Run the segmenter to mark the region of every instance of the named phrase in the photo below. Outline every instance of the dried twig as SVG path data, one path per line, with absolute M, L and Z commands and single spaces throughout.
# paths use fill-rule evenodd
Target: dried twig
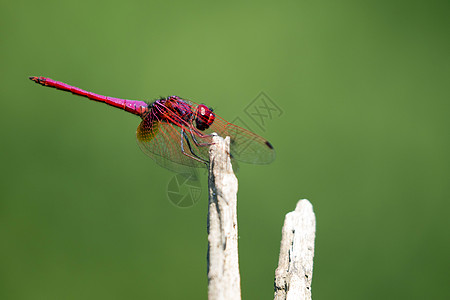
M 315 231 L 315 217 L 311 203 L 305 199 L 298 202 L 295 211 L 291 212 L 286 215 L 282 233 L 281 247 L 278 267 L 275 272 L 275 281 L 274 285 L 275 289 L 275 300 L 304 299 L 311 299 L 311 286 L 313 266 Z
M 213 139 L 213 144 L 210 148 L 209 191 L 208 226 L 208 296 L 209 300 L 241 299 L 239 265 L 238 261 L 237 224 L 237 214 L 236 209 L 237 203 L 237 199 L 236 195 L 238 187 L 237 179 L 233 172 L 230 160 L 229 152 L 230 140 L 228 136 L 225 140 L 217 135 Z

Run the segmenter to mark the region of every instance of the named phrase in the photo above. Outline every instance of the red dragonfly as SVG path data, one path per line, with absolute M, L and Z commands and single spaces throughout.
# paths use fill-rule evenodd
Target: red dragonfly
M 160 165 L 172 171 L 181 172 L 186 171 L 186 167 L 203 167 L 208 165 L 209 160 L 208 149 L 212 142 L 213 131 L 223 137 L 230 136 L 230 156 L 239 161 L 256 164 L 267 164 L 273 161 L 275 157 L 275 152 L 272 145 L 265 139 L 245 129 L 228 122 L 213 113 L 212 108 L 183 99 L 177 96 L 162 98 L 151 103 L 142 101 L 122 99 L 100 95 L 48 78 L 34 76 L 29 78 L 36 83 L 65 91 L 116 107 L 139 116 L 142 120 L 137 129 L 137 141 L 142 151 L 153 159 Z

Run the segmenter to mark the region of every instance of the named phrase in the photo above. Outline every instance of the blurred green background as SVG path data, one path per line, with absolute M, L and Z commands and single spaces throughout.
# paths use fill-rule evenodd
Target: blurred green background
M 271 299 L 284 214 L 294 209 L 298 199 L 307 198 L 313 203 L 318 220 L 312 292 L 315 299 L 446 299 L 450 298 L 449 275 L 450 118 L 449 89 L 449 1 L 292 1 L 222 2 L 198 1 L 0 1 L 1 116 L 0 299 L 205 299 L 207 295 L 206 258 L 206 219 L 207 211 L 206 176 L 201 200 L 188 210 L 176 207 L 167 199 L 167 186 L 174 174 L 160 167 L 140 151 L 134 137 L 139 118 L 108 106 L 33 84 L 27 76 L 45 76 L 109 96 L 148 100 L 174 94 L 213 106 L 217 114 L 229 120 L 245 116 L 245 109 L 262 90 L 284 113 L 267 121 L 264 130 L 254 130 L 271 141 L 278 154 L 272 165 L 262 166 L 240 164 L 238 201 L 239 245 L 243 299 Z

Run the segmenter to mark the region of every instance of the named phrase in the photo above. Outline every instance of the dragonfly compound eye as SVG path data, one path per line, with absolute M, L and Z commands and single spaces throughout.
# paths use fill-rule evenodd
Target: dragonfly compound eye
M 208 129 L 215 119 L 215 116 L 211 109 L 204 105 L 200 105 L 197 107 L 196 114 L 196 125 L 197 129 L 202 130 L 202 131 Z

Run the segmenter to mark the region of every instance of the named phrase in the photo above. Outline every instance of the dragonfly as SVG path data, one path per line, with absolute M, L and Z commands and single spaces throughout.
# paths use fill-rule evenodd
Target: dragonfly
M 140 117 L 141 121 L 136 131 L 137 142 L 141 150 L 158 164 L 172 171 L 182 173 L 191 170 L 190 168 L 201 168 L 209 165 L 209 147 L 212 143 L 213 132 L 222 137 L 230 136 L 230 157 L 240 162 L 255 164 L 270 164 L 275 158 L 274 148 L 270 142 L 256 134 L 248 130 L 228 122 L 214 113 L 211 107 L 175 96 L 171 96 L 151 102 L 123 99 L 96 94 L 65 83 L 44 77 L 33 76 L 28 78 L 41 85 L 58 89 L 118 108 Z

